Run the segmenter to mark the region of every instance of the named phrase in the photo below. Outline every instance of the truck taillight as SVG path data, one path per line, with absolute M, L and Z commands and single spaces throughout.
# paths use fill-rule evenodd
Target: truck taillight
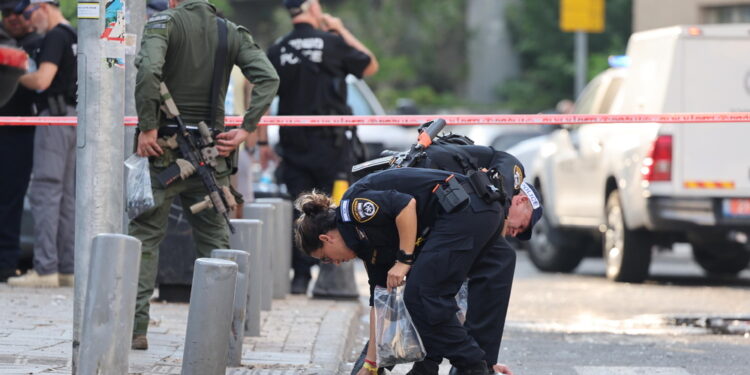
M 654 142 L 649 152 L 643 161 L 641 172 L 645 181 L 670 181 L 672 168 L 672 135 L 660 135 Z

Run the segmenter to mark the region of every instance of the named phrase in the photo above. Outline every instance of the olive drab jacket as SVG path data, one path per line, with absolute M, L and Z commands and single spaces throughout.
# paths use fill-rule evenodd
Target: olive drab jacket
M 159 90 L 160 82 L 165 82 L 180 111 L 184 121 L 188 124 L 195 124 L 201 121 L 208 121 L 211 113 L 211 92 L 215 55 L 218 42 L 218 34 L 216 20 L 216 8 L 205 0 L 184 0 L 177 7 L 160 12 L 151 17 L 145 26 L 140 50 L 135 63 L 137 70 L 135 97 L 140 130 L 144 131 L 158 128 L 168 124 L 165 115 L 160 111 L 161 101 Z M 251 104 L 244 116 L 242 128 L 248 131 L 253 131 L 275 96 L 279 81 L 278 75 L 264 52 L 254 41 L 248 29 L 227 21 L 227 57 L 217 102 L 218 106 L 213 124 L 216 129 L 224 130 L 224 102 L 232 66 L 237 65 L 245 76 L 253 85 Z

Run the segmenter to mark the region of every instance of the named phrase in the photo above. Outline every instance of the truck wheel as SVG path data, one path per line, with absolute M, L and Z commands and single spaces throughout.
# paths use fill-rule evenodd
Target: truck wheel
M 606 206 L 606 231 L 602 237 L 603 247 L 603 254 L 606 264 L 606 277 L 611 280 L 621 282 L 631 282 L 638 283 L 643 282 L 648 275 L 651 258 L 651 249 L 652 245 L 648 239 L 647 233 L 639 231 L 634 231 L 627 228 L 624 219 L 619 198 L 619 193 L 616 189 L 609 194 Z
M 735 275 L 746 268 L 750 262 L 750 252 L 744 245 L 732 242 L 714 242 L 710 245 L 706 243 L 692 243 L 694 260 L 709 274 L 728 275 Z
M 534 226 L 532 237 L 528 242 L 529 248 L 529 255 L 533 264 L 541 271 L 552 272 L 563 272 L 567 273 L 571 272 L 580 264 L 586 253 L 586 248 L 583 243 L 579 241 L 579 236 L 550 225 L 545 212 L 544 217 Z

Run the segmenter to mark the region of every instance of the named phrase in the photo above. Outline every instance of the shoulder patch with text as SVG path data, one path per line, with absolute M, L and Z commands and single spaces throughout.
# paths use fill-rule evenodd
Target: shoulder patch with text
M 513 171 L 514 183 L 514 189 L 517 190 L 521 187 L 521 185 L 524 181 L 524 174 L 520 166 L 518 165 L 514 165 Z
M 171 19 L 171 16 L 166 14 L 156 14 L 149 18 L 147 22 L 149 23 L 163 21 L 161 22 L 166 21 Z
M 150 24 L 146 24 L 145 29 L 165 29 L 167 28 L 167 24 L 165 23 L 148 23 Z
M 352 202 L 351 206 L 351 210 L 353 218 L 358 222 L 363 223 L 367 222 L 374 218 L 377 213 L 379 209 L 379 206 L 371 200 L 364 198 L 355 198 Z

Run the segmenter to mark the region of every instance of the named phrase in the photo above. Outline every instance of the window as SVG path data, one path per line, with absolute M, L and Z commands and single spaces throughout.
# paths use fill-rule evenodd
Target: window
M 593 108 L 599 92 L 599 88 L 602 83 L 603 79 L 603 75 L 599 75 L 592 81 L 586 86 L 584 90 L 579 97 L 574 109 L 574 113 L 579 114 L 588 114 L 592 113 Z
M 347 103 L 352 109 L 353 115 L 373 115 L 373 111 L 366 99 L 356 84 L 349 83 L 347 89 L 348 93 L 347 98 Z
M 703 15 L 704 23 L 712 24 L 719 23 L 739 23 L 750 22 L 750 5 L 733 5 L 729 6 L 707 7 L 703 9 Z
M 610 113 L 610 110 L 615 99 L 622 85 L 623 79 L 620 77 L 614 77 L 611 82 L 602 101 L 599 113 L 604 114 Z

